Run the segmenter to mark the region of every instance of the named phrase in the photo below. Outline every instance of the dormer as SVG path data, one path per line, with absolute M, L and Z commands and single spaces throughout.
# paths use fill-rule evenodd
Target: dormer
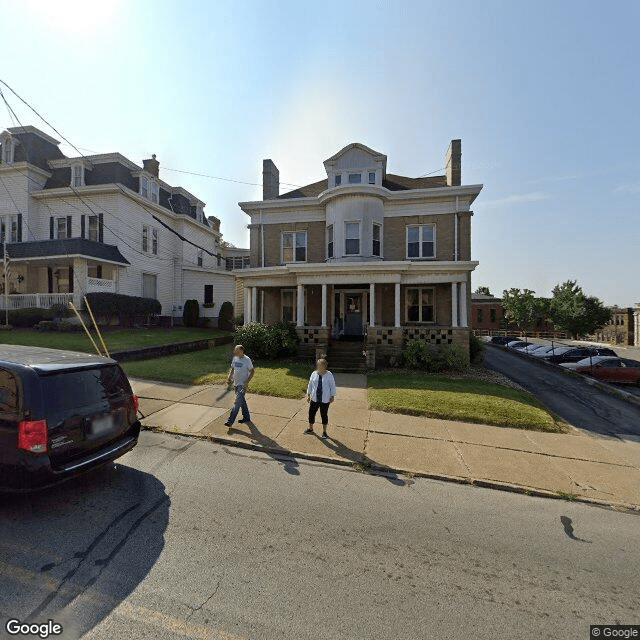
M 9 131 L 4 131 L 0 134 L 1 154 L 0 160 L 3 165 L 10 165 L 14 163 L 14 155 L 15 147 L 18 142 L 17 138 L 13 137 Z
M 377 152 L 359 143 L 351 143 L 330 158 L 323 162 L 327 173 L 329 189 L 348 186 L 369 185 L 381 186 L 386 173 L 386 165 L 387 159 L 386 155 Z
M 86 186 L 86 176 L 85 172 L 93 170 L 93 164 L 87 158 L 81 157 L 75 158 L 63 158 L 51 160 L 47 164 L 53 169 L 68 169 L 69 182 L 68 186 L 75 188 Z

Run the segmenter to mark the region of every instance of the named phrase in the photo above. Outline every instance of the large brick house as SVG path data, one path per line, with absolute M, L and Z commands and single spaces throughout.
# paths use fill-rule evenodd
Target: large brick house
M 633 307 L 623 307 L 613 306 L 608 308 L 611 310 L 611 319 L 594 333 L 592 337 L 595 341 L 624 346 L 632 346 L 637 345 L 636 336 L 637 331 L 635 326 L 636 312 Z
M 468 350 L 470 295 L 470 275 L 478 263 L 471 260 L 471 207 L 483 185 L 461 185 L 461 140 L 452 140 L 446 157 L 446 175 L 414 178 L 387 173 L 387 156 L 358 143 L 350 144 L 324 162 L 327 178 L 283 194 L 279 194 L 279 171 L 271 160 L 263 161 L 263 200 L 238 204 L 250 217 L 250 268 L 237 273 L 244 286 L 244 322 L 259 321 L 270 323 L 282 320 L 295 323 L 304 348 L 319 353 L 338 340 L 364 340 L 370 363 L 399 351 L 406 340 L 417 338 L 436 344 L 458 343 Z
M 163 315 L 181 317 L 185 299 L 196 299 L 202 304 L 201 315 L 216 318 L 223 301 L 235 301 L 234 273 L 227 270 L 245 266 L 243 257 L 248 251 L 225 247 L 221 241 L 220 220 L 204 214 L 204 202 L 181 187 L 171 186 L 159 177 L 159 164 L 154 155 L 140 166 L 118 153 L 73 157 L 66 157 L 59 148 L 59 142 L 33 126 L 10 128 L 0 134 L 0 266 L 5 241 L 10 262 L 7 297 L 0 295 L 0 308 L 8 308 L 48 307 L 74 300 L 78 306 L 86 292 L 103 291 L 155 298 L 161 302 Z M 4 277 L 0 277 L 0 288 L 4 288 Z

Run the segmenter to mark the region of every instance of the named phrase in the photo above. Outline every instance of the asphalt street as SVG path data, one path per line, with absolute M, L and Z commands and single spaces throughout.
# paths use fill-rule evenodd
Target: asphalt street
M 152 638 L 353 639 L 489 638 L 499 640 L 553 638 L 587 640 L 590 624 L 640 623 L 640 519 L 637 515 L 560 500 L 550 500 L 463 485 L 399 476 L 372 476 L 347 468 L 274 456 L 166 434 L 142 432 L 140 444 L 114 467 L 33 496 L 0 497 L 0 614 L 3 628 L 8 617 L 41 622 L 51 619 L 64 625 L 63 637 L 100 640 Z
M 600 435 L 617 437 L 640 436 L 640 407 L 589 385 L 583 380 L 577 377 L 567 375 L 550 367 L 537 363 L 531 358 L 524 358 L 497 347 L 487 345 L 484 354 L 485 366 L 503 374 L 516 382 L 539 399 L 547 408 L 556 413 L 573 426 Z

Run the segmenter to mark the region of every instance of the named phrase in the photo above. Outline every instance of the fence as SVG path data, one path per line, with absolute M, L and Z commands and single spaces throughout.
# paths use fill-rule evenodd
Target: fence
M 31 294 L 9 294 L 6 299 L 7 303 L 5 307 L 5 296 L 0 294 L 0 309 L 4 310 L 7 308 L 11 310 L 34 308 L 42 308 L 47 309 L 54 305 L 62 305 L 67 306 L 69 302 L 73 300 L 73 293 L 35 293 Z

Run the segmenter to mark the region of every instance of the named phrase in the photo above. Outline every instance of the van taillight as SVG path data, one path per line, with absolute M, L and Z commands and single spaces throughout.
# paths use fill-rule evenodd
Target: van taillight
M 41 420 L 37 421 L 22 421 L 19 423 L 18 448 L 35 453 L 46 453 L 47 449 L 48 432 L 46 420 Z
M 139 404 L 139 399 L 137 395 L 134 395 L 133 398 L 133 403 L 136 413 L 138 412 Z

